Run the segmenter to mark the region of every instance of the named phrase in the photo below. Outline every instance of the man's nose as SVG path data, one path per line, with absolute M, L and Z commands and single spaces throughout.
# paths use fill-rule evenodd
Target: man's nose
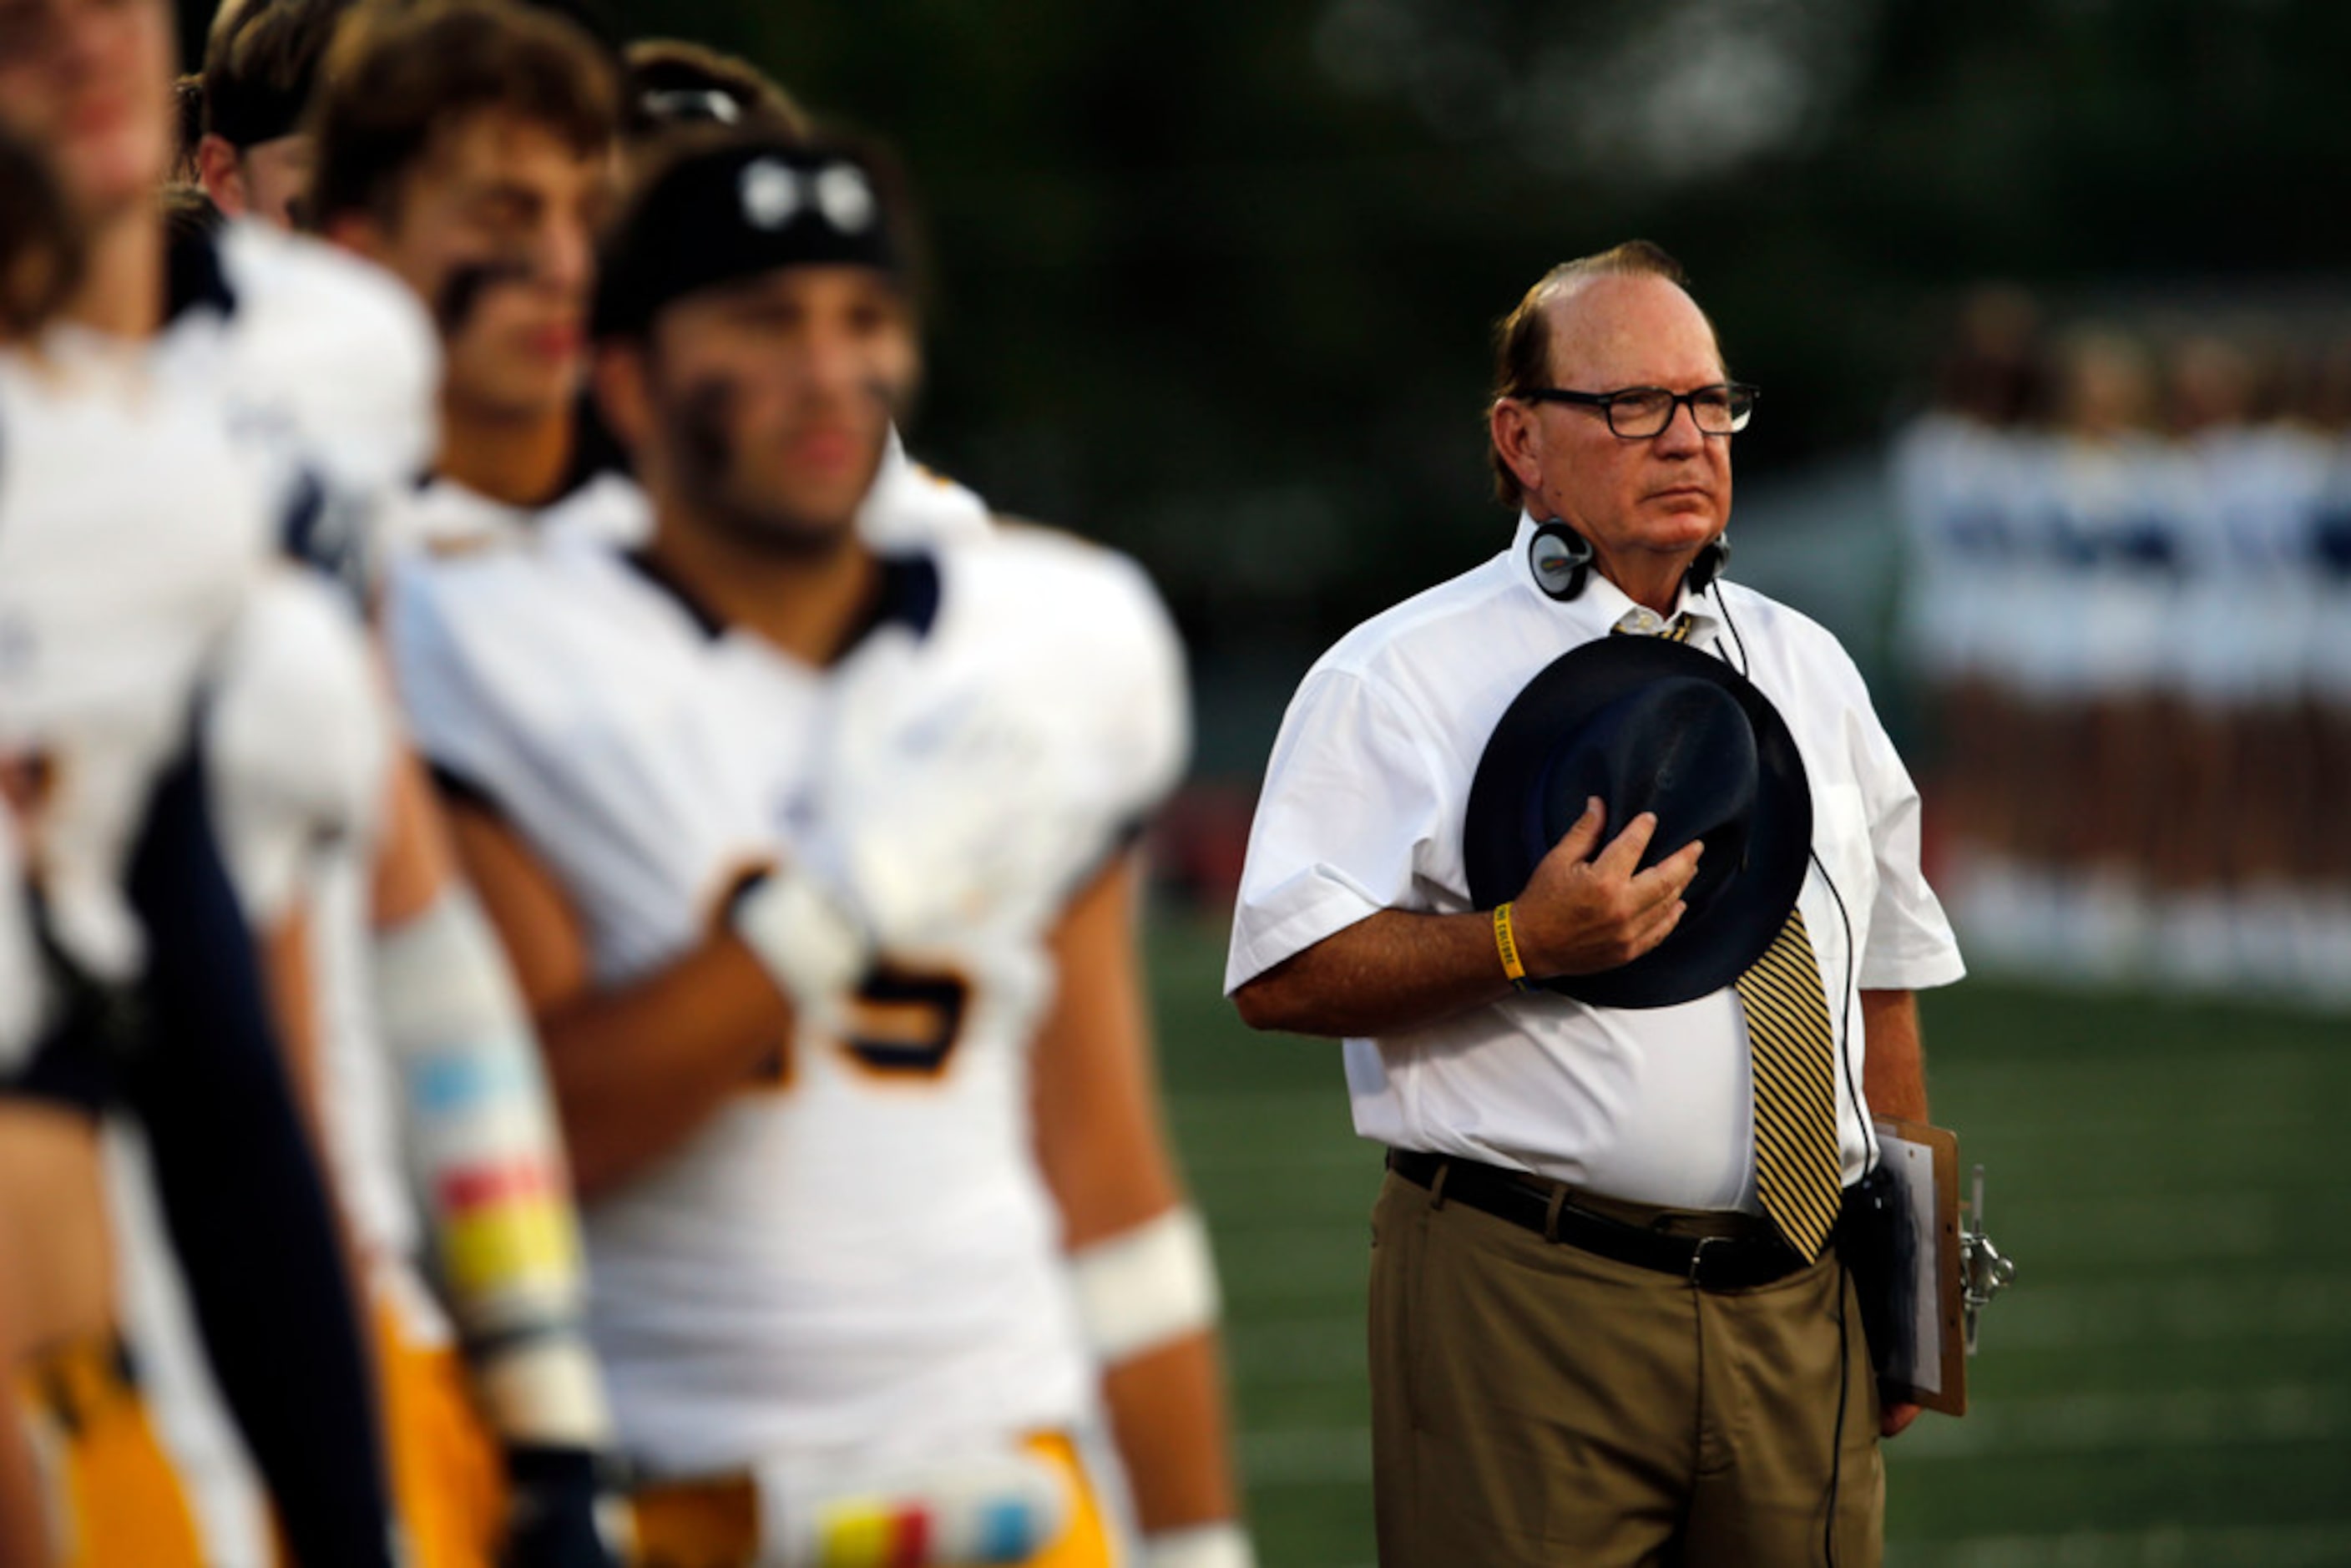
M 827 394 L 851 398 L 863 396 L 884 380 L 874 346 L 854 330 L 831 323 L 816 323 L 804 340 L 804 371 L 810 384 Z
M 533 257 L 539 280 L 569 292 L 587 293 L 594 283 L 595 244 L 593 235 L 586 225 L 558 220 L 545 225 L 537 237 Z
M 1660 455 L 1678 456 L 1692 455 L 1704 449 L 1707 438 L 1698 426 L 1694 406 L 1686 401 L 1675 405 L 1666 426 L 1653 440 Z

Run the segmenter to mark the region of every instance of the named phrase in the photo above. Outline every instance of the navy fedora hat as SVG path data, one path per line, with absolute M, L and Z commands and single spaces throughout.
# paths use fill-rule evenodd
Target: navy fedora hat
M 1465 865 L 1474 905 L 1486 909 L 1518 896 L 1534 868 L 1597 796 L 1606 808 L 1604 844 L 1642 810 L 1656 812 L 1658 827 L 1640 863 L 1645 870 L 1697 839 L 1706 844 L 1680 925 L 1652 951 L 1613 970 L 1543 980 L 1546 988 L 1592 1005 L 1631 1009 L 1671 1007 L 1729 986 L 1770 947 L 1797 900 L 1810 852 L 1813 805 L 1803 763 L 1782 715 L 1753 684 L 1712 655 L 1661 637 L 1625 635 L 1598 638 L 1554 660 L 1530 682 L 1499 719 L 1474 775 L 1464 826 Z

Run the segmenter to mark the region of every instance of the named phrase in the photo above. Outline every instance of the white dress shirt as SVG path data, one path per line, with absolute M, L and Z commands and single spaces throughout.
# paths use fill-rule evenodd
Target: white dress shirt
M 1292 701 L 1275 745 L 1250 839 L 1225 977 L 1228 993 L 1293 955 L 1384 909 L 1453 914 L 1471 910 L 1460 841 L 1467 800 L 1480 755 L 1503 710 L 1536 674 L 1566 651 L 1615 630 L 1656 632 L 1667 624 L 1595 573 L 1575 601 L 1555 601 L 1537 586 L 1527 561 L 1534 524 L 1523 514 L 1509 550 L 1355 628 L 1316 664 Z M 1598 1195 L 1680 1208 L 1755 1210 L 1750 1054 L 1740 1001 L 1728 988 L 1675 1008 L 1598 1009 L 1545 990 L 1511 996 L 1419 1029 L 1345 1042 L 1345 1066 L 1358 1133 L 1392 1146 L 1459 1155 L 1553 1177 Z M 1840 1044 L 1839 1125 L 1847 1182 L 1858 1178 L 1870 1137 L 1858 1106 L 1865 1049 L 1856 995 L 1861 988 L 1914 989 L 1952 982 L 1964 972 L 1947 919 L 1919 870 L 1919 800 L 1850 659 L 1825 629 L 1738 585 L 1719 584 L 1678 604 L 1694 621 L 1688 643 L 1742 671 L 1782 713 L 1803 760 L 1813 802 L 1813 864 L 1799 894 Z

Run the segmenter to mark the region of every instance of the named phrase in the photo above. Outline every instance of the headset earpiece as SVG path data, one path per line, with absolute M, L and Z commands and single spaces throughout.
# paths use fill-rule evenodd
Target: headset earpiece
M 1585 587 L 1595 554 L 1591 543 L 1556 516 L 1539 525 L 1530 539 L 1529 568 L 1540 590 L 1553 600 L 1564 602 L 1575 600 Z M 1719 535 L 1701 548 L 1686 571 L 1682 587 L 1694 595 L 1707 591 L 1727 566 L 1731 551 L 1726 536 Z
M 1693 595 L 1704 592 L 1726 568 L 1730 556 L 1730 549 L 1726 536 L 1719 534 L 1701 548 L 1686 571 L 1682 585 L 1685 591 Z
M 1536 584 L 1549 597 L 1562 602 L 1571 601 L 1582 594 L 1594 557 L 1591 543 L 1555 516 L 1538 526 L 1531 537 L 1529 549 L 1529 566 Z

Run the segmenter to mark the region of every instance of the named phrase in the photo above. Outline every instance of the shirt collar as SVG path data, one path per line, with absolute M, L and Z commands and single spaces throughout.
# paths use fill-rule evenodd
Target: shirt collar
M 837 664 L 872 636 L 894 624 L 919 641 L 928 636 L 937 617 L 943 597 L 941 570 L 935 559 L 926 551 L 877 556 L 879 569 L 872 595 L 849 627 L 841 643 L 826 663 Z M 642 547 L 622 552 L 621 559 L 645 580 L 672 599 L 706 639 L 716 642 L 726 636 L 731 624 L 686 584 L 669 571 L 651 550 Z
M 1594 570 L 1587 574 L 1583 591 L 1573 601 L 1552 601 L 1534 578 L 1529 553 L 1538 524 L 1531 515 L 1522 509 L 1509 559 L 1510 568 L 1527 591 L 1583 635 L 1596 637 L 1615 630 L 1652 633 L 1665 630 L 1674 615 L 1661 617 L 1633 601 L 1618 586 Z M 1678 591 L 1673 614 L 1687 614 L 1691 621 L 1690 643 L 1711 642 L 1721 620 L 1715 601 L 1716 588 L 1711 585 L 1696 594 L 1685 588 Z

